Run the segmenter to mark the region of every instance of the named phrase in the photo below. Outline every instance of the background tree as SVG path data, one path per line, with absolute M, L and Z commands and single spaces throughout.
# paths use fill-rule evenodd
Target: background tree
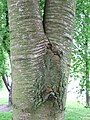
M 56 0 L 58 1 L 52 0 L 46 0 L 45 3 L 45 7 L 43 23 L 42 25 L 42 17 L 41 19 L 39 8 L 38 1 L 34 0 L 26 0 L 28 1 L 20 0 L 8 0 L 9 19 L 11 35 L 11 57 L 12 67 L 13 89 L 13 119 L 16 120 L 24 119 L 27 120 L 52 120 L 56 119 L 58 120 L 62 120 L 64 119 L 64 115 L 66 96 L 66 90 L 69 72 L 71 47 L 74 16 L 75 8 L 75 1 L 73 0 Z
M 82 95 L 83 91 L 86 92 L 86 106 L 89 107 L 90 105 L 90 81 L 89 77 L 90 71 L 90 63 L 89 61 L 90 57 L 89 52 L 90 54 L 90 42 L 89 38 L 90 30 L 90 24 L 89 26 L 90 21 L 89 16 L 90 16 L 89 7 L 90 2 L 88 1 L 83 0 L 83 1 L 81 0 L 77 0 L 76 19 L 76 23 L 75 38 L 73 50 L 74 51 L 73 54 L 73 63 L 72 67 L 73 71 L 73 75 L 76 76 L 76 80 L 78 78 L 80 78 L 80 92 Z
M 10 77 L 10 71 L 11 73 L 10 68 L 10 58 L 9 60 L 10 52 L 10 45 L 9 32 L 8 17 L 8 13 L 6 0 L 1 0 L 0 3 L 0 74 L 1 80 L 0 78 L 0 83 L 2 83 L 2 80 L 4 82 L 6 87 L 9 92 L 10 92 L 11 89 L 10 84 L 8 78 L 9 75 Z

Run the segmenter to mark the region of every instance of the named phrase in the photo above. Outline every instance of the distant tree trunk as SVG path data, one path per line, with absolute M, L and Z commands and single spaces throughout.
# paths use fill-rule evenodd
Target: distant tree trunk
M 12 70 L 13 88 L 12 92 L 13 96 L 13 120 L 64 120 L 64 114 L 66 97 L 67 83 L 69 73 L 70 61 L 71 46 L 72 40 L 73 23 L 74 17 L 75 1 L 73 0 L 46 0 L 44 20 L 44 26 L 42 25 L 42 21 L 39 12 L 39 6 L 37 0 L 25 0 L 27 1 L 21 0 L 8 0 L 9 20 L 10 29 L 11 33 L 11 56 Z
M 89 89 L 89 82 L 90 84 L 89 79 L 89 66 L 88 53 L 88 38 L 86 37 L 85 50 L 85 56 L 86 60 L 85 58 L 86 68 L 86 72 L 85 70 L 86 76 L 86 107 L 90 107 L 90 95 L 89 91 L 90 87 Z
M 10 85 L 8 78 L 8 76 L 4 74 L 2 74 L 2 78 L 5 85 L 9 93 L 8 103 L 10 107 L 12 104 L 12 84 Z
M 11 83 L 9 94 L 9 98 L 8 102 L 9 106 L 12 106 L 12 85 Z

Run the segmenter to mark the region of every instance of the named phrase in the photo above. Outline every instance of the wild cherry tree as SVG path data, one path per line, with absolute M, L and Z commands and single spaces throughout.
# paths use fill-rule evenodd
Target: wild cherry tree
M 70 58 L 72 39 L 73 26 L 74 22 L 75 4 L 75 0 L 45 0 L 45 4 L 44 11 L 43 22 L 40 13 L 40 9 L 38 0 L 8 0 L 9 20 L 10 29 L 11 49 L 11 58 L 12 68 L 13 90 L 13 120 L 64 120 L 64 116 L 66 96 L 67 84 L 69 73 L 70 62 Z

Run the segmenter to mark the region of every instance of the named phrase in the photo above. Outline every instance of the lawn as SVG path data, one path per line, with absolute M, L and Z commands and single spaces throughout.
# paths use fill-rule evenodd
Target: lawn
M 85 108 L 82 104 L 74 102 L 69 102 L 71 103 L 67 103 L 66 113 L 65 118 L 65 120 L 90 120 L 90 108 Z
M 12 113 L 10 112 L 0 112 L 0 120 L 12 120 Z
M 70 102 L 68 103 L 67 104 L 65 115 L 65 120 L 90 120 L 90 108 L 86 108 L 88 109 L 84 108 L 85 107 L 80 104 L 75 102 Z M 0 112 L 0 120 L 12 120 L 12 112 Z M 0 104 L 5 102 L 6 103 L 5 99 L 4 101 L 0 100 Z
M 0 120 L 12 120 L 12 112 L 0 112 Z M 7 101 L 8 103 L 7 99 L 0 98 L 0 105 L 7 104 L 8 104 Z

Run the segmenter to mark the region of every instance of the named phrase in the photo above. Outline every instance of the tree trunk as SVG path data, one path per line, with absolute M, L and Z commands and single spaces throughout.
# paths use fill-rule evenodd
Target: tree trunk
M 44 29 L 43 28 L 41 18 L 39 14 L 39 8 L 37 0 L 8 0 L 9 20 L 10 29 L 11 33 L 11 56 L 12 70 L 13 88 L 12 92 L 13 96 L 13 120 L 64 120 L 65 101 L 66 99 L 66 90 L 69 66 L 70 62 L 70 56 L 72 39 L 71 36 L 73 28 L 74 8 L 74 1 L 72 0 L 67 0 L 63 1 L 57 0 L 56 2 L 53 0 L 49 1 L 51 0 L 46 1 L 45 18 L 44 25 Z M 47 34 L 45 36 L 44 30 Z
M 8 76 L 4 74 L 2 74 L 2 78 L 5 85 L 9 93 L 8 104 L 10 107 L 12 104 L 12 84 L 10 85 L 8 78 Z
M 62 74 L 64 74 L 64 78 L 62 79 L 63 85 L 62 85 L 63 87 L 62 88 L 63 98 L 60 99 L 64 99 L 62 101 L 63 106 L 65 106 L 66 100 L 67 85 L 68 81 L 69 71 L 70 65 L 70 61 L 71 57 L 70 57 L 72 41 L 72 33 L 74 25 L 74 21 L 75 7 L 75 0 L 46 0 L 46 4 L 44 17 L 44 27 L 46 35 L 51 43 L 55 44 L 59 49 L 61 51 L 63 51 L 63 56 L 61 65 L 62 69 L 61 67 Z M 61 120 L 60 117 L 59 119 Z
M 90 107 L 90 101 L 89 88 L 89 66 L 88 53 L 88 38 L 86 36 L 85 49 L 85 61 L 86 65 L 85 63 L 86 71 L 85 69 L 86 82 L 86 106 L 87 108 Z

